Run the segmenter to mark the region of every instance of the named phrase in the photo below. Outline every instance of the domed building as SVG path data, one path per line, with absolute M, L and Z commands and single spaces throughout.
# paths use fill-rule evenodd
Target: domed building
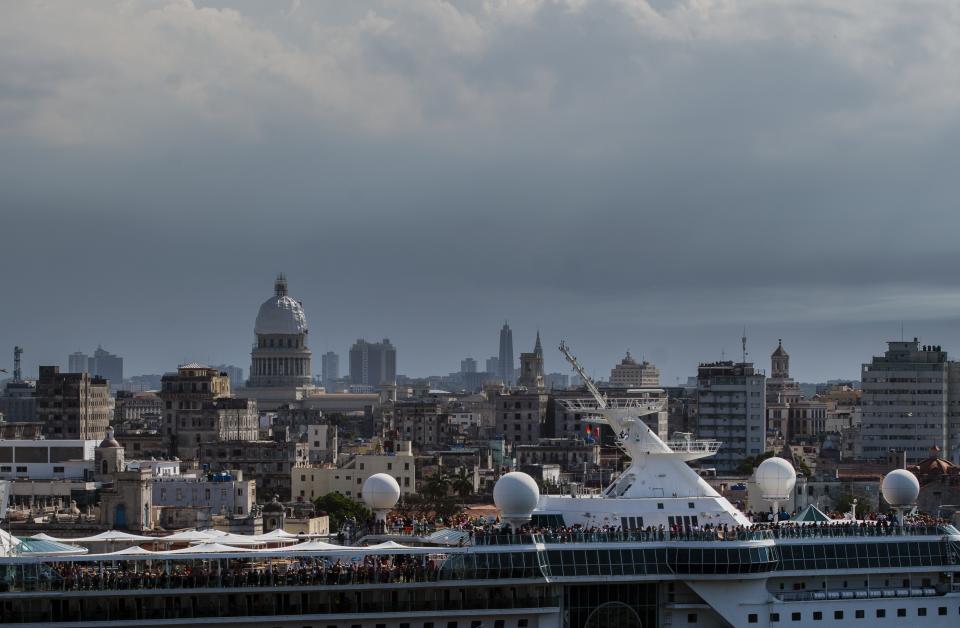
M 307 346 L 308 327 L 302 304 L 288 295 L 286 278 L 281 273 L 275 283 L 275 294 L 261 305 L 255 323 L 255 338 L 248 386 L 252 388 L 296 388 L 310 385 L 312 376 L 311 363 L 311 352 Z

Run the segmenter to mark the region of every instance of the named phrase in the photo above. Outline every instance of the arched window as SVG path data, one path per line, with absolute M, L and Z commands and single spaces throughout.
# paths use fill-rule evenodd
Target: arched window
M 103 460 L 102 463 L 102 474 L 105 475 L 109 473 L 109 466 L 107 460 Z

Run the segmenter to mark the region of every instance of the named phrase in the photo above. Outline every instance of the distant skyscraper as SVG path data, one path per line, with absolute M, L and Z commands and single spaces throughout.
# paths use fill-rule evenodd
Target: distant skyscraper
M 322 355 L 321 359 L 322 363 L 322 384 L 329 392 L 332 388 L 336 380 L 340 378 L 339 365 L 339 355 L 331 350 Z
M 498 361 L 498 375 L 505 385 L 513 385 L 515 382 L 515 372 L 512 331 L 508 324 L 505 322 L 500 332 L 499 356 Z
M 473 357 L 468 357 L 461 360 L 460 373 L 477 373 L 477 362 Z
M 378 386 L 382 383 L 396 383 L 396 349 L 386 337 L 381 343 L 370 343 L 361 338 L 351 348 L 349 356 L 350 378 L 352 385 Z
M 89 355 L 79 351 L 68 355 L 68 372 L 75 373 L 84 373 L 88 372 L 89 364 Z
M 123 382 L 123 358 L 119 356 L 112 354 L 99 346 L 92 356 L 88 361 L 88 369 L 85 371 L 94 376 L 101 377 L 107 380 L 112 388 L 115 389 Z
M 222 364 L 217 366 L 213 367 L 219 371 L 227 374 L 230 380 L 231 388 L 236 389 L 242 388 L 245 382 L 244 377 L 244 370 L 240 367 L 230 365 Z
M 495 375 L 499 375 L 500 371 L 499 366 L 499 358 L 495 356 L 486 359 L 486 366 L 485 371 Z

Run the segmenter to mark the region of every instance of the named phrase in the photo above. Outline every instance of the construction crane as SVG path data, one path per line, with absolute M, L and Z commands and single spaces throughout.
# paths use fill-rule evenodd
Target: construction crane
M 600 409 L 607 409 L 607 401 L 605 396 L 601 394 L 592 380 L 587 374 L 585 370 L 580 364 L 574 355 L 573 356 L 565 342 L 561 341 L 559 349 L 566 359 L 580 376 L 588 390 L 596 401 Z

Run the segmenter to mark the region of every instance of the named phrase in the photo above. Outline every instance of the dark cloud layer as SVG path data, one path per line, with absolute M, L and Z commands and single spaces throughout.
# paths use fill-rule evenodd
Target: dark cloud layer
M 697 361 L 739 354 L 739 335 L 746 324 L 752 356 L 762 360 L 783 336 L 801 379 L 849 377 L 901 329 L 959 352 L 956 197 L 960 31 L 957 10 L 941 4 L 714 2 L 502 2 L 239 3 L 4 3 L 0 31 L 0 205 L 7 288 L 0 313 L 0 347 L 24 344 L 30 369 L 100 343 L 128 357 L 129 372 L 159 372 L 189 358 L 246 365 L 255 311 L 281 269 L 307 308 L 314 351 L 345 351 L 355 337 L 390 337 L 400 348 L 400 370 L 414 375 L 454 370 L 466 354 L 482 359 L 496 352 L 497 328 L 507 317 L 523 350 L 539 326 L 551 346 L 564 336 L 601 375 L 628 348 L 659 363 L 668 384 L 693 372 Z M 551 350 L 547 368 L 563 368 Z

